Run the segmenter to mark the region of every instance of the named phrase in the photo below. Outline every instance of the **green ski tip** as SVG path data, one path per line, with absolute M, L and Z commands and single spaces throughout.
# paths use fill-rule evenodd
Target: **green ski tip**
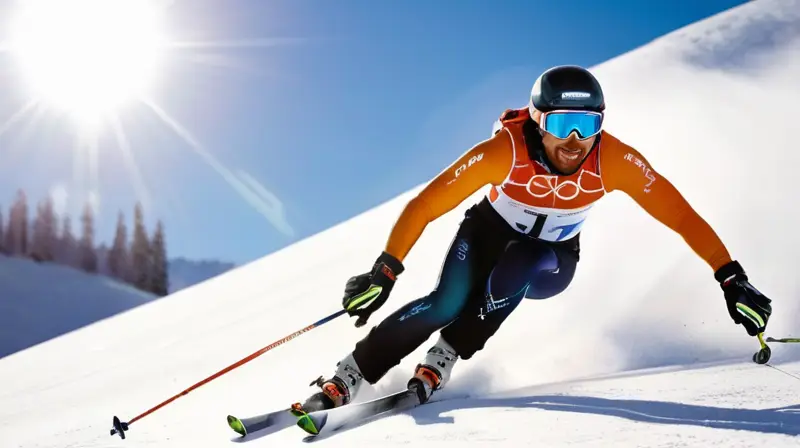
M 228 425 L 236 432 L 243 436 L 247 435 L 247 432 L 242 422 L 236 417 L 229 415 L 228 414 L 227 419 Z
M 312 418 L 307 414 L 306 414 L 301 417 L 297 420 L 297 425 L 306 432 L 312 435 L 317 435 L 319 432 Z
M 303 408 L 299 403 L 295 403 L 295 404 L 291 406 L 290 412 L 297 418 L 297 426 L 299 427 L 309 434 L 313 435 L 317 435 L 319 431 L 315 423 L 311 417 Z

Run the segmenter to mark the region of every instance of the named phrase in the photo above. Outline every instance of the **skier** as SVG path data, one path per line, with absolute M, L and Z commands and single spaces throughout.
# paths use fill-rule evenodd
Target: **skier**
M 602 128 L 606 105 L 600 84 L 588 70 L 577 66 L 556 66 L 544 72 L 534 83 L 527 108 L 506 110 L 495 124 L 492 137 L 475 145 L 429 183 L 402 211 L 384 248 L 369 272 L 354 276 L 346 284 L 343 305 L 350 316 L 357 316 L 356 327 L 365 326 L 370 316 L 386 302 L 399 275 L 404 271 L 403 260 L 429 223 L 448 212 L 486 184 L 492 184 L 487 196 L 467 210 L 444 260 L 437 287 L 426 296 L 407 303 L 370 330 L 338 364 L 332 377 L 315 381 L 321 390 L 294 407 L 306 412 L 346 405 L 354 400 L 364 382 L 374 384 L 439 329 L 438 341 L 431 347 L 407 384 L 416 389 L 422 403 L 447 384 L 457 359 L 467 360 L 480 350 L 523 299 L 546 299 L 560 294 L 571 283 L 579 258 L 580 231 L 594 203 L 613 190 L 623 191 L 654 218 L 682 236 L 689 247 L 709 265 L 721 287 L 730 317 L 753 337 L 764 331 L 772 311 L 769 299 L 751 285 L 741 264 L 733 258 L 708 223 L 698 215 L 671 183 L 658 173 L 639 152 Z

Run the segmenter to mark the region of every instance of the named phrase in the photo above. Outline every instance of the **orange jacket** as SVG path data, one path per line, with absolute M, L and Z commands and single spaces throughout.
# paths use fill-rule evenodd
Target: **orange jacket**
M 616 190 L 623 191 L 653 217 L 682 236 L 686 243 L 715 270 L 731 260 L 729 253 L 715 232 L 704 219 L 700 217 L 672 184 L 652 168 L 645 158 L 637 151 L 604 130 L 600 143 L 582 165 L 582 169 L 570 176 L 549 175 L 545 168 L 528 157 L 522 134 L 522 125 L 528 115 L 526 111 L 521 119 L 504 120 L 502 130 L 489 139 L 478 143 L 438 175 L 414 198 L 408 203 L 395 224 L 388 239 L 385 250 L 402 261 L 421 235 L 427 224 L 448 212 L 485 185 L 493 185 L 488 197 L 497 210 L 518 231 L 529 232 L 535 216 L 551 216 L 562 220 L 566 225 L 551 227 L 549 239 L 554 240 L 577 233 L 589 208 L 605 194 Z M 524 216 L 530 217 L 528 222 L 520 222 Z M 525 208 L 529 210 L 524 214 L 519 210 Z M 578 217 L 565 222 L 573 215 Z M 504 201 L 512 206 L 503 206 Z

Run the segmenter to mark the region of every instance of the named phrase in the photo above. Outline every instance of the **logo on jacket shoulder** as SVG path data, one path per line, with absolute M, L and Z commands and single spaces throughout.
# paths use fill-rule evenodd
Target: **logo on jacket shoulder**
M 463 171 L 477 163 L 481 161 L 484 155 L 485 154 L 481 153 L 474 156 L 469 159 L 468 162 L 461 165 L 455 170 L 455 177 L 458 177 Z
M 645 178 L 649 181 L 644 187 L 644 192 L 649 193 L 651 189 L 652 184 L 657 180 L 651 169 L 642 160 L 631 153 L 627 153 L 624 157 L 625 160 L 633 163 L 637 167 L 641 170 Z

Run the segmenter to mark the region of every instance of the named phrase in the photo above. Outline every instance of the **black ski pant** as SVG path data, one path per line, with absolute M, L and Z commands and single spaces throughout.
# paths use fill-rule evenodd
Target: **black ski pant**
M 368 383 L 374 384 L 405 357 L 416 349 L 436 331 L 441 329 L 441 335 L 456 351 L 461 359 L 468 359 L 481 349 L 523 299 L 546 299 L 564 291 L 573 278 L 579 258 L 578 236 L 567 242 L 551 243 L 530 238 L 515 231 L 492 209 L 485 198 L 482 203 L 468 209 L 444 260 L 437 285 L 430 294 L 405 304 L 383 320 L 355 345 L 353 356 Z

